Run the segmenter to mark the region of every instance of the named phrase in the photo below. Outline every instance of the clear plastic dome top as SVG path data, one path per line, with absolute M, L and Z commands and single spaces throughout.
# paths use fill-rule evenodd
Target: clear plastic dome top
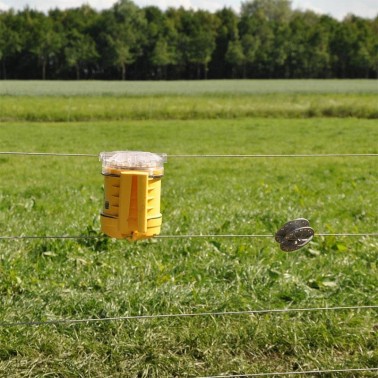
M 158 154 L 140 151 L 113 151 L 111 152 L 101 152 L 99 157 L 102 162 L 102 173 L 107 174 L 115 173 L 119 170 L 137 170 L 148 171 L 151 176 L 162 175 L 164 170 L 163 166 L 167 159 L 167 154 Z

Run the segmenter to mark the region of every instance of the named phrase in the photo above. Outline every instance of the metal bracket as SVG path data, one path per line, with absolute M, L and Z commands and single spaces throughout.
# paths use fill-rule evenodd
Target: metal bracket
M 311 241 L 314 235 L 314 230 L 310 227 L 308 219 L 300 218 L 295 220 L 287 222 L 281 229 L 277 231 L 275 235 L 275 239 L 280 245 L 282 251 L 289 252 L 295 251 L 301 248 L 307 244 Z

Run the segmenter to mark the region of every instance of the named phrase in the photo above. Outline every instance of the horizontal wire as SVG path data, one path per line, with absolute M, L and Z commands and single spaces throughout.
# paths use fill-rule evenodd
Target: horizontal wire
M 18 240 L 39 239 L 96 239 L 100 238 L 100 236 L 96 236 L 82 235 L 83 236 L 77 235 L 66 235 L 68 236 L 62 235 L 57 235 L 41 236 L 35 235 L 37 236 L 24 235 L 26 236 L 23 235 L 19 236 L 0 236 L 0 240 Z
M 245 374 L 231 375 L 224 375 L 210 376 L 196 377 L 199 378 L 231 378 L 254 377 L 263 377 L 273 376 L 296 375 L 320 374 L 340 373 L 367 372 L 373 372 L 378 371 L 378 368 L 351 368 L 349 369 L 337 369 L 315 370 L 302 371 L 282 372 L 258 373 Z
M 157 235 L 152 237 L 152 239 L 173 239 L 210 238 L 272 238 L 275 236 L 271 234 L 207 234 L 209 235 L 195 234 L 192 235 L 188 234 L 184 234 L 180 235 Z M 0 236 L 0 240 L 11 240 L 44 239 L 99 239 L 105 236 L 95 235 L 92 236 L 88 235 L 64 235 L 34 236 L 26 235 L 14 236 Z M 313 236 L 328 237 L 378 237 L 378 233 L 318 233 Z
M 333 153 L 331 154 L 178 154 L 166 155 L 170 158 L 308 158 L 317 157 L 321 158 L 326 157 L 378 157 L 378 154 L 374 153 Z M 66 153 L 34 152 L 24 152 L 4 151 L 0 151 L 0 155 L 8 155 L 31 156 L 44 156 L 67 157 L 99 157 L 99 154 Z
M 378 233 L 317 233 L 313 235 L 315 236 L 328 237 L 378 237 Z
M 207 154 L 199 155 L 201 154 L 185 155 L 168 155 L 169 158 L 299 158 L 322 157 L 378 157 L 378 154 L 372 153 L 364 153 L 366 154 L 358 153 L 351 153 L 341 154 L 336 153 L 332 154 L 243 154 Z
M 113 317 L 79 319 L 60 319 L 41 321 L 31 321 L 9 322 L 0 322 L 0 327 L 32 326 L 63 324 L 91 323 L 96 322 L 122 321 L 133 320 L 144 320 L 170 318 L 182 318 L 212 316 L 224 316 L 247 315 L 276 314 L 299 312 L 333 311 L 352 310 L 367 310 L 371 309 L 375 310 L 378 309 L 378 305 L 367 305 L 363 306 L 346 306 L 324 307 L 302 308 L 270 309 L 237 311 L 219 312 L 184 313 L 170 314 L 142 315 L 136 315 Z
M 270 234 L 207 234 L 209 235 L 195 234 L 192 235 L 188 234 L 184 234 L 180 235 L 158 235 L 153 237 L 158 239 L 179 238 L 272 238 L 276 235 Z M 315 233 L 314 236 L 329 237 L 365 237 L 363 236 L 370 237 L 378 237 L 378 233 Z
M 177 239 L 184 238 L 182 239 L 189 238 L 217 238 L 215 237 L 224 238 L 271 238 L 275 235 L 269 234 L 218 234 L 220 235 L 214 234 L 183 234 L 179 235 L 158 235 L 154 236 L 154 238 L 159 239 Z
M 5 152 L 0 152 L 0 155 L 9 155 L 30 156 L 47 156 L 66 157 L 99 157 L 99 154 L 91 154 L 71 153 L 51 153 L 45 152 L 23 152 L 3 151 Z

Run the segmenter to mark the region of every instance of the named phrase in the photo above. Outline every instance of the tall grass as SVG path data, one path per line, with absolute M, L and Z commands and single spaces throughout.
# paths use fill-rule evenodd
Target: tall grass
M 181 119 L 185 120 L 196 119 L 232 119 L 252 117 L 277 118 L 304 118 L 327 117 L 349 118 L 349 117 L 373 119 L 378 119 L 378 94 L 343 94 L 339 95 L 331 94 L 274 94 L 252 95 L 233 95 L 231 93 L 226 95 L 176 96 L 97 97 L 0 97 L 0 121 L 28 121 L 32 122 L 41 121 L 69 122 L 76 121 L 121 120 L 164 120 Z

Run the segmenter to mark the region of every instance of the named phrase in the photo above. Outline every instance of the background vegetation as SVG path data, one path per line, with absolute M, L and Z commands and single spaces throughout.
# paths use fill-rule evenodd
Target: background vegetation
M 34 320 L 97 318 L 128 315 L 185 313 L 327 306 L 378 305 L 377 238 L 316 237 L 306 248 L 291 254 L 283 253 L 272 239 L 163 239 L 133 243 L 105 239 L 99 233 L 99 218 L 103 195 L 100 163 L 93 157 L 4 156 L 0 158 L 0 235 L 80 235 L 99 236 L 93 240 L 0 240 L 0 375 L 8 377 L 50 376 L 55 377 L 189 377 L 321 369 L 376 368 L 378 364 L 377 310 L 369 310 L 255 315 L 121 321 L 93 323 L 8 327 L 3 323 Z M 6 83 L 6 90 L 13 95 L 0 98 L 9 119 L 0 122 L 0 151 L 73 152 L 96 154 L 108 150 L 142 150 L 172 154 L 378 153 L 378 122 L 361 112 L 353 117 L 296 117 L 280 112 L 282 100 L 289 108 L 318 98 L 316 94 L 293 92 L 293 86 L 284 94 L 278 82 L 276 96 L 251 81 L 251 88 L 233 103 L 234 92 L 214 87 L 202 112 L 187 112 L 197 97 L 193 94 L 181 97 L 182 83 L 162 96 L 157 85 L 155 95 L 142 93 L 147 89 L 141 83 L 138 96 L 108 94 L 102 97 L 82 95 L 82 83 L 70 84 L 64 97 L 60 86 L 55 91 L 41 83 L 24 83 L 28 96 L 17 96 L 23 83 Z M 377 158 L 245 159 L 188 159 L 168 157 L 162 192 L 163 234 L 272 234 L 289 219 L 307 216 L 316 232 L 377 232 Z M 215 114 L 214 107 L 226 100 L 233 106 L 242 98 L 248 103 L 271 108 L 264 117 Z M 347 83 L 332 81 L 332 91 L 322 94 L 329 107 L 347 100 Z M 359 81 L 359 93 L 354 93 L 353 101 L 366 98 L 377 100 L 378 93 Z M 117 121 L 100 103 L 111 104 L 128 114 Z M 165 118 L 154 106 L 155 100 L 162 107 L 181 102 L 182 107 L 172 108 Z M 132 116 L 133 100 L 148 117 Z M 190 83 L 194 94 L 203 91 L 203 83 Z M 32 87 L 36 92 L 48 90 L 51 96 L 33 96 Z M 368 373 L 351 374 L 347 377 L 373 377 Z M 75 114 L 80 121 L 72 121 L 69 114 Z M 27 122 L 28 114 L 33 114 L 33 122 Z M 205 101 L 201 95 L 195 105 Z M 102 93 L 109 92 L 105 82 Z
M 162 79 L 287 78 L 376 78 L 378 74 L 378 16 L 373 14 L 371 19 L 365 19 L 350 15 L 341 21 L 309 11 L 293 10 L 289 0 L 253 0 L 242 2 L 240 13 L 236 14 L 231 8 L 225 8 L 214 13 L 202 10 L 187 10 L 183 8 L 169 8 L 165 12 L 154 6 L 140 8 L 129 0 L 119 0 L 110 8 L 99 12 L 86 5 L 79 8 L 65 10 L 53 9 L 46 14 L 29 8 L 16 12 L 12 10 L 0 12 L 0 78 L 17 79 Z
M 377 86 L 375 80 L 283 80 L 279 81 L 263 80 L 255 81 L 251 80 L 219 81 L 214 80 L 203 82 L 183 82 L 179 81 L 165 82 L 160 81 L 106 82 L 82 81 L 78 82 L 34 81 L 0 81 L 0 121 L 69 121 L 151 119 L 233 119 L 245 117 L 281 117 L 302 118 L 325 117 L 352 117 L 372 119 L 378 119 L 377 94 Z

